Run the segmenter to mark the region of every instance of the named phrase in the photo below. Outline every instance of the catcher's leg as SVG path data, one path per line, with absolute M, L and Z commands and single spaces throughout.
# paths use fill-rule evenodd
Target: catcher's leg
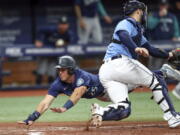
M 172 92 L 175 97 L 179 99 L 180 99 L 180 83 L 178 83 L 175 88 L 174 88 Z
M 165 77 L 179 81 L 180 81 L 180 71 L 174 68 L 170 65 L 166 64 L 163 64 L 162 68 L 159 70 L 162 71 Z M 173 90 L 172 92 L 175 97 L 179 99 L 180 99 L 180 84 L 179 82 L 177 86 L 176 84 L 176 86 Z
M 179 81 L 180 81 L 180 71 L 179 71 L 171 66 L 172 65 L 164 64 L 163 65 L 160 70 L 161 71 L 162 71 L 165 77 Z
M 111 104 L 106 107 L 101 107 L 97 104 L 92 104 L 91 108 L 92 114 L 92 124 L 96 126 L 97 127 L 101 126 L 102 122 L 102 121 L 113 120 L 120 120 L 125 118 L 129 116 L 131 112 L 130 106 L 130 102 L 128 100 L 128 89 L 126 84 L 125 86 L 125 84 L 113 81 L 109 81 L 105 83 L 107 85 L 105 85 L 108 89 L 108 93 L 110 98 L 113 103 L 114 104 Z
M 148 87 L 152 90 L 153 96 L 155 101 L 163 111 L 164 113 L 164 119 L 168 121 L 169 127 L 176 127 L 180 125 L 180 116 L 176 113 L 172 103 L 168 95 L 168 90 L 166 84 L 166 83 L 163 76 L 156 73 L 155 74 L 155 75 L 150 72 L 147 68 L 140 63 L 136 61 L 134 61 L 138 66 L 139 68 L 137 69 L 139 73 L 143 74 L 146 78 L 144 82 L 143 80 L 139 78 L 139 80 L 141 80 L 141 84 Z

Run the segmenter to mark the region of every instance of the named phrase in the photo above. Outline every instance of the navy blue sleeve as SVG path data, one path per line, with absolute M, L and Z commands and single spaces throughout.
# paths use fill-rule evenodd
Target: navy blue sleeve
M 120 41 L 129 49 L 131 50 L 135 50 L 135 49 L 137 46 L 130 36 L 128 32 L 124 30 L 121 30 L 116 32 L 119 37 Z
M 165 51 L 158 48 L 151 46 L 147 41 L 146 43 L 141 46 L 145 48 L 149 51 L 149 52 L 151 56 L 161 58 L 168 58 L 169 57 L 169 53 Z
M 54 97 L 57 97 L 59 94 L 64 93 L 60 91 L 61 89 L 60 85 L 58 83 L 57 78 L 51 85 L 48 91 L 48 94 Z

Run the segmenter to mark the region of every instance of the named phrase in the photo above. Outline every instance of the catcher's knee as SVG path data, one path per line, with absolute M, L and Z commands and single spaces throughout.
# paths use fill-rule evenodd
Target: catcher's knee
M 153 94 L 153 98 L 158 105 L 162 108 L 164 112 L 166 112 L 170 110 L 174 110 L 174 108 L 172 104 L 170 99 L 169 99 L 167 87 L 165 82 L 162 78 L 154 76 L 151 87 Z
M 150 90 L 151 89 L 153 93 L 153 97 L 156 102 L 158 102 L 164 97 L 162 91 L 163 90 L 162 86 L 158 80 L 157 79 L 155 75 L 153 75 L 152 81 L 150 86 Z
M 129 101 L 128 106 L 129 107 L 121 106 L 123 105 L 118 105 L 117 108 L 112 107 L 108 107 L 111 108 L 109 110 L 104 112 L 103 116 L 103 120 L 121 120 L 128 117 L 131 113 L 131 106 Z

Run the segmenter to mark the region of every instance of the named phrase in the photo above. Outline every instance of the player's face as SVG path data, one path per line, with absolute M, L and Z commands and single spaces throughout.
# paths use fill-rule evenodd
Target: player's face
M 136 11 L 138 12 L 137 13 L 139 17 L 138 16 L 138 20 L 142 25 L 146 24 L 147 16 L 147 11 L 144 11 L 140 9 Z
M 143 10 L 139 9 L 138 12 L 140 22 L 141 21 L 143 14 Z
M 69 24 L 59 24 L 58 27 L 59 32 L 61 33 L 62 31 L 62 33 L 66 32 L 69 28 Z
M 70 80 L 71 75 L 68 74 L 68 69 L 62 68 L 60 69 L 59 70 L 59 77 L 60 77 L 62 81 L 67 82 L 68 82 L 69 78 Z

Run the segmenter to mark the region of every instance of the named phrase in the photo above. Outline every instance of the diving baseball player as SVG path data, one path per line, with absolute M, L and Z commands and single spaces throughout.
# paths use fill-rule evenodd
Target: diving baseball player
M 57 112 L 64 112 L 71 108 L 72 107 L 78 102 L 81 97 L 89 99 L 90 98 L 99 98 L 102 100 L 109 100 L 104 91 L 104 89 L 99 80 L 98 75 L 94 75 L 85 71 L 82 70 L 76 67 L 76 63 L 74 59 L 70 56 L 64 56 L 60 57 L 58 62 L 59 64 L 55 67 L 58 71 L 59 76 L 56 79 L 51 85 L 48 91 L 48 93 L 45 97 L 40 103 L 37 107 L 35 111 L 25 120 L 24 121 L 20 121 L 17 123 L 23 124 L 30 125 L 42 115 L 49 107 L 52 103 L 55 98 L 60 94 L 64 94 L 70 96 L 69 100 L 65 103 L 63 107 L 59 108 L 51 108 L 52 111 Z
M 140 55 L 147 57 L 150 55 L 156 57 L 164 58 L 167 59 L 173 57 L 172 52 L 168 53 L 155 47 L 151 46 L 143 35 L 143 29 L 142 24 L 144 24 L 146 20 L 147 9 L 145 4 L 135 0 L 133 0 L 126 3 L 124 7 L 125 18 L 117 24 L 113 34 L 112 40 L 108 47 L 104 58 L 104 62 L 100 68 L 99 77 L 101 82 L 108 94 L 113 103 L 106 107 L 102 107 L 97 104 L 93 104 L 91 109 L 92 111 L 92 124 L 96 126 L 101 126 L 102 121 L 113 120 L 120 120 L 125 118 L 129 116 L 131 112 L 131 106 L 128 95 L 128 83 L 137 86 L 145 86 L 151 89 L 153 94 L 153 99 L 159 106 L 164 113 L 163 117 L 168 123 L 169 127 L 173 128 L 180 125 L 180 117 L 178 113 L 176 113 L 174 108 L 172 105 L 167 93 L 167 88 L 163 79 L 159 77 L 154 74 L 142 64 L 136 60 L 139 54 Z

